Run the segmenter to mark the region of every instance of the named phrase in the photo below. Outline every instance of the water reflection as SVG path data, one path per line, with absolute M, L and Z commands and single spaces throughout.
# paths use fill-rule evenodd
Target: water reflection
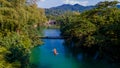
M 44 39 L 43 41 L 45 42 L 44 45 L 36 47 L 33 49 L 32 50 L 31 57 L 30 55 L 31 68 L 118 68 L 118 66 L 117 65 L 113 65 L 106 62 L 104 61 L 106 60 L 98 60 L 99 52 L 92 51 L 94 52 L 87 50 L 89 51 L 84 51 L 84 49 L 82 50 L 81 48 L 81 51 L 78 47 L 78 49 L 73 47 L 72 48 L 64 45 L 64 40 L 62 39 Z M 44 35 L 47 36 L 58 36 L 60 35 L 60 31 L 57 29 L 48 29 L 44 31 Z M 55 47 L 58 53 L 59 53 L 58 55 L 54 55 L 53 51 L 52 51 Z M 90 50 L 92 50 L 91 48 Z

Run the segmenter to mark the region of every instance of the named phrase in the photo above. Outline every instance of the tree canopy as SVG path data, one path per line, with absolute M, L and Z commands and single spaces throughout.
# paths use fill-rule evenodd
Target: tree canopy
M 34 3 L 32 3 L 28 4 L 27 1 L 29 0 L 0 0 L 0 62 L 0 67 L 5 68 L 26 68 L 29 64 L 29 59 L 30 49 L 35 46 L 42 43 L 41 42 L 36 36 L 39 36 L 39 33 L 37 28 L 41 26 L 39 25 L 46 21 L 46 18 L 44 13 L 44 9 L 38 8 L 36 4 Z M 31 2 L 30 0 L 29 2 Z
M 72 41 L 70 41 L 71 39 L 74 43 L 74 47 L 86 47 L 90 48 L 95 47 L 97 48 L 97 51 L 99 51 L 103 53 L 103 54 L 110 55 L 108 56 L 113 58 L 112 59 L 116 60 L 114 61 L 119 61 L 120 57 L 119 53 L 120 49 L 119 45 L 120 43 L 120 9 L 117 8 L 116 5 L 118 2 L 116 1 L 104 1 L 106 2 L 101 2 L 97 4 L 96 8 L 95 8 L 91 10 L 86 11 L 78 15 L 74 14 L 70 16 L 65 15 L 64 19 L 62 19 L 61 29 L 63 37 L 64 36 L 69 36 L 70 38 L 66 39 L 70 42 Z

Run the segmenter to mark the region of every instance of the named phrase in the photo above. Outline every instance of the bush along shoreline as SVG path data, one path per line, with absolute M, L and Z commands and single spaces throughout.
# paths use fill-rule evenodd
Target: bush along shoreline
M 79 49 L 77 50 L 83 49 L 84 51 L 93 53 L 97 51 L 98 52 L 100 53 L 99 57 L 101 58 L 106 56 L 110 62 L 116 63 L 120 63 L 120 53 L 119 55 L 120 49 L 120 45 L 119 47 L 120 41 L 120 9 L 116 7 L 116 4 L 120 3 L 116 1 L 104 1 L 106 2 L 101 2 L 96 5 L 96 8 L 80 13 L 76 13 L 74 12 L 70 13 L 66 13 L 63 15 L 61 17 L 58 21 L 62 22 L 61 23 L 61 30 L 62 34 L 61 35 L 65 36 L 69 36 L 69 37 L 66 41 L 67 44 L 71 44 L 71 40 L 73 43 L 73 45 L 68 45 L 68 47 L 73 48 L 70 50 L 76 49 L 74 50 Z

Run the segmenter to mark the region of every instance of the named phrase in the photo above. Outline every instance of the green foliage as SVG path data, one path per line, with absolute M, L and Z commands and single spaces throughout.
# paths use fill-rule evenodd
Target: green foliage
M 36 7 L 38 6 L 35 3 L 31 4 L 26 4 L 26 0 L 0 0 L 0 67 L 5 68 L 26 68 L 29 64 L 29 59 L 30 49 L 35 46 L 42 43 L 41 42 L 38 38 L 35 37 L 39 36 L 38 29 L 36 28 L 41 27 L 39 26 L 43 24 L 42 23 L 46 21 L 46 16 L 45 18 L 44 10 Z
M 120 51 L 120 46 L 119 48 L 120 40 L 120 9 L 116 8 L 115 5 L 119 2 L 115 1 L 110 1 L 112 2 L 104 1 L 106 2 L 102 2 L 98 3 L 96 8 L 91 10 L 87 11 L 84 12 L 79 15 L 74 14 L 69 16 L 65 15 L 64 19 L 61 19 L 65 21 L 62 21 L 61 29 L 63 37 L 64 36 L 69 36 L 68 41 L 71 42 L 70 40 L 72 40 L 74 43 L 75 44 L 74 47 L 94 47 L 94 46 L 98 47 L 98 51 L 102 51 L 105 54 L 109 55 L 109 57 L 113 57 L 111 58 L 118 61 L 120 56 L 118 52 Z

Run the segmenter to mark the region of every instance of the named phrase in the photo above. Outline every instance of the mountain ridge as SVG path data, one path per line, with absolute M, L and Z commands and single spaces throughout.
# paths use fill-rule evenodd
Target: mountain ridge
M 95 6 L 84 6 L 77 4 L 72 5 L 68 4 L 64 4 L 56 7 L 54 7 L 47 9 L 45 9 L 46 16 L 47 15 L 60 15 L 67 11 L 73 11 L 71 12 L 75 11 L 78 12 L 82 12 L 86 10 L 89 10 L 95 8 Z M 117 5 L 118 8 L 120 8 L 120 5 Z
M 95 6 L 84 6 L 77 4 L 72 5 L 70 4 L 64 4 L 56 7 L 52 7 L 48 9 L 54 9 L 67 8 L 67 9 L 74 8 L 84 8 L 93 7 Z

